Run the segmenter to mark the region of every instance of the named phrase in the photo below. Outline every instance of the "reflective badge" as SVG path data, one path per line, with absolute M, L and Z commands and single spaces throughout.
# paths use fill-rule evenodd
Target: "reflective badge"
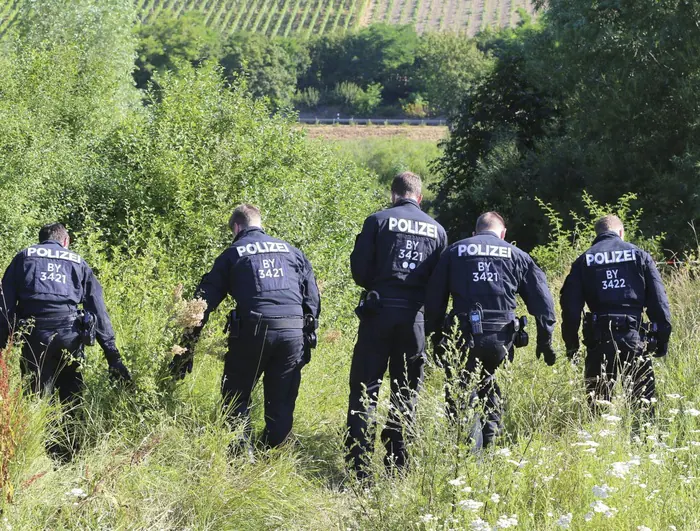
M 271 291 L 287 289 L 292 285 L 289 280 L 290 273 L 287 262 L 281 256 L 265 255 L 254 255 L 250 256 L 250 265 L 253 270 L 256 280 L 256 284 L 259 292 Z

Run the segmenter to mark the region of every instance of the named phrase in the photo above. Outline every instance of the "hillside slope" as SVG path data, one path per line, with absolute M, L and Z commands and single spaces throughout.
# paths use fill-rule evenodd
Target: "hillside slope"
M 146 21 L 151 20 L 164 10 L 171 10 L 177 13 L 193 10 L 201 10 L 206 14 L 207 22 L 225 32 L 246 31 L 282 36 L 299 34 L 309 36 L 346 30 L 374 23 L 415 24 L 419 32 L 430 31 L 452 31 L 465 32 L 472 35 L 489 26 L 506 26 L 514 24 L 518 19 L 517 10 L 523 8 L 532 13 L 533 8 L 530 0 L 135 0 L 142 17 Z M 5 33 L 14 22 L 24 0 L 0 0 L 0 35 Z

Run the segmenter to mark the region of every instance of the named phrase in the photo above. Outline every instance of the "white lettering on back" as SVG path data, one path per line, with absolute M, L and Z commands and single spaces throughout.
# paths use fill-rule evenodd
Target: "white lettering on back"
M 438 239 L 438 233 L 437 226 L 428 222 L 412 220 L 401 218 L 389 217 L 389 230 L 393 232 L 398 232 L 415 235 L 425 236 L 434 239 Z
M 589 266 L 628 262 L 636 261 L 636 251 L 632 249 L 624 250 L 609 251 L 594 253 L 586 253 L 586 265 Z
M 65 250 L 52 249 L 44 247 L 29 247 L 27 250 L 27 256 L 35 256 L 43 258 L 47 258 L 70 261 L 79 264 L 82 262 L 81 257 L 75 253 Z
M 289 247 L 287 244 L 279 242 L 255 242 L 244 245 L 236 246 L 236 249 L 240 257 L 247 255 L 251 255 L 269 253 L 290 253 Z

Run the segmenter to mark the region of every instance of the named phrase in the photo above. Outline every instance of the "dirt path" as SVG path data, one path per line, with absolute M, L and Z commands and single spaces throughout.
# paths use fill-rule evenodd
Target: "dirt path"
M 418 126 L 386 126 L 382 125 L 362 126 L 307 125 L 300 125 L 299 128 L 305 130 L 309 138 L 319 138 L 333 140 L 352 140 L 366 138 L 381 138 L 402 137 L 414 140 L 425 140 L 438 141 L 448 137 L 448 127 Z

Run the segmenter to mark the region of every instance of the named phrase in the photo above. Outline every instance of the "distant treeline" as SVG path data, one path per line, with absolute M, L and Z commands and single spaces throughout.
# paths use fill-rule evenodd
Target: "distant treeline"
M 197 12 L 189 12 L 177 18 L 165 10 L 156 20 L 138 26 L 139 50 L 135 78 L 139 88 L 146 88 L 157 73 L 167 70 L 176 71 L 183 62 L 195 65 L 208 61 L 217 61 L 230 81 L 237 76 L 245 76 L 253 96 L 268 98 L 276 109 L 295 108 L 302 112 L 324 115 L 401 116 L 421 118 L 431 116 L 449 116 L 456 112 L 460 102 L 493 67 L 494 62 L 488 51 L 488 42 L 497 36 L 488 32 L 474 39 L 455 33 L 427 33 L 419 35 L 412 26 L 377 24 L 346 34 L 325 35 L 309 39 L 293 37 L 268 37 L 260 34 L 236 33 L 226 37 L 206 25 L 203 15 Z M 528 14 L 522 11 L 523 26 L 529 22 Z M 512 32 L 504 29 L 499 38 Z

